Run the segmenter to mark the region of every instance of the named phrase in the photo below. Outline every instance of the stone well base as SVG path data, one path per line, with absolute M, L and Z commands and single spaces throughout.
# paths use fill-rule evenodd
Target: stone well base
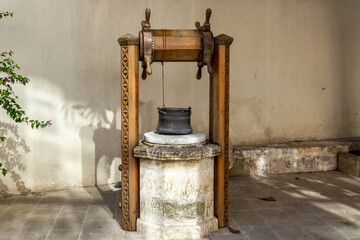
M 165 226 L 156 224 L 138 219 L 137 220 L 137 230 L 145 236 L 151 236 L 151 239 L 164 239 L 169 240 L 192 239 L 199 239 L 208 234 L 212 232 L 217 231 L 218 227 L 218 221 L 216 217 L 214 217 L 208 220 L 197 225 L 181 225 L 175 226 L 177 225 Z
M 218 228 L 218 222 L 216 217 L 214 217 L 214 157 L 219 155 L 221 150 L 219 145 L 202 143 L 189 145 L 154 145 L 143 141 L 140 145 L 135 147 L 133 152 L 135 157 L 140 158 L 140 217 L 137 221 L 137 230 L 143 234 L 148 239 L 164 239 L 168 240 L 199 239 L 217 230 Z

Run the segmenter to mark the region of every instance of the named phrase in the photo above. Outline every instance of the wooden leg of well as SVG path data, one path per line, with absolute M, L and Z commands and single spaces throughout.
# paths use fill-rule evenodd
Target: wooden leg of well
M 215 217 L 217 215 L 219 227 L 224 227 L 228 226 L 229 186 L 229 104 L 229 98 L 230 94 L 229 83 L 229 65 L 230 45 L 232 42 L 232 38 L 225 35 L 220 35 L 215 38 L 215 46 L 213 68 L 214 72 L 210 78 L 210 116 L 209 133 L 211 141 L 220 145 L 222 150 L 221 155 L 215 158 L 215 165 L 214 178 L 215 182 L 214 187 L 214 205 Z
M 122 164 L 122 200 L 120 205 L 121 209 L 121 225 L 124 230 L 132 231 L 136 231 L 136 221 L 139 216 L 139 160 L 133 157 L 132 150 L 139 142 L 139 51 L 138 38 L 131 35 L 126 35 L 118 39 L 121 46 L 121 144 L 122 150 L 121 154 Z

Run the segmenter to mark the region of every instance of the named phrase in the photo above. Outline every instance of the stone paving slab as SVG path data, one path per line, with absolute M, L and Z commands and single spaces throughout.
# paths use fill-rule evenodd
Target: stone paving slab
M 226 227 L 202 239 L 219 240 L 295 240 L 299 239 L 312 240 L 360 240 L 360 178 L 333 171 L 328 172 L 258 176 L 230 177 L 230 226 L 234 229 L 240 230 L 240 234 L 231 233 Z M 140 233 L 123 231 L 114 217 L 116 204 L 116 191 L 110 186 L 100 186 L 102 187 L 81 188 L 61 191 L 49 192 L 42 196 L 16 196 L 0 200 L 0 240 L 116 240 L 144 240 Z M 258 198 L 266 198 L 271 196 L 277 201 L 265 201 Z

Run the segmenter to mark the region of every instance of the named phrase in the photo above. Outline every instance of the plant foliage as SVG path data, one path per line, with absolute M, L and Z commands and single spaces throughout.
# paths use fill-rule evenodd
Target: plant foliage
M 16 123 L 25 123 L 31 126 L 32 129 L 44 128 L 51 125 L 51 121 L 42 121 L 31 119 L 26 115 L 25 111 L 17 102 L 18 97 L 15 93 L 13 87 L 16 84 L 20 84 L 24 86 L 30 82 L 28 78 L 17 73 L 20 68 L 16 62 L 12 58 L 14 54 L 12 50 L 8 52 L 1 52 L 0 57 L 0 104 L 1 108 L 5 110 L 7 115 Z M 0 20 L 4 17 L 12 17 L 14 13 L 10 12 L 0 12 Z M 0 163 L 0 169 L 1 173 L 5 176 L 7 172 L 6 168 L 2 167 L 2 163 Z M 0 136 L 0 142 L 4 142 L 7 138 L 4 136 Z

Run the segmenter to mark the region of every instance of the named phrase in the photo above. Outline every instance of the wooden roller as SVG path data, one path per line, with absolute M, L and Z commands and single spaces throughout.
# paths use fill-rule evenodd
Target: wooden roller
M 201 79 L 201 69 L 203 65 L 207 65 L 209 73 L 212 73 L 212 61 L 214 41 L 210 28 L 209 20 L 211 15 L 211 11 L 209 8 L 206 13 L 206 21 L 202 27 L 198 21 L 195 25 L 197 29 L 190 30 L 186 29 L 175 30 L 161 29 L 151 29 L 150 20 L 150 9 L 146 9 L 145 14 L 146 21 L 142 21 L 142 31 L 139 32 L 140 46 L 139 59 L 143 62 L 142 65 L 143 69 L 142 78 L 146 80 L 146 74 L 150 75 L 152 73 L 151 64 L 153 62 L 198 62 L 199 70 L 196 78 Z
M 152 62 L 171 61 L 175 62 L 180 61 L 187 61 L 192 62 L 199 61 L 202 50 L 201 43 L 201 38 L 200 33 L 196 30 L 161 30 L 157 29 L 152 31 L 152 35 L 154 44 L 153 51 L 153 55 Z M 140 58 L 144 58 L 141 55 Z

